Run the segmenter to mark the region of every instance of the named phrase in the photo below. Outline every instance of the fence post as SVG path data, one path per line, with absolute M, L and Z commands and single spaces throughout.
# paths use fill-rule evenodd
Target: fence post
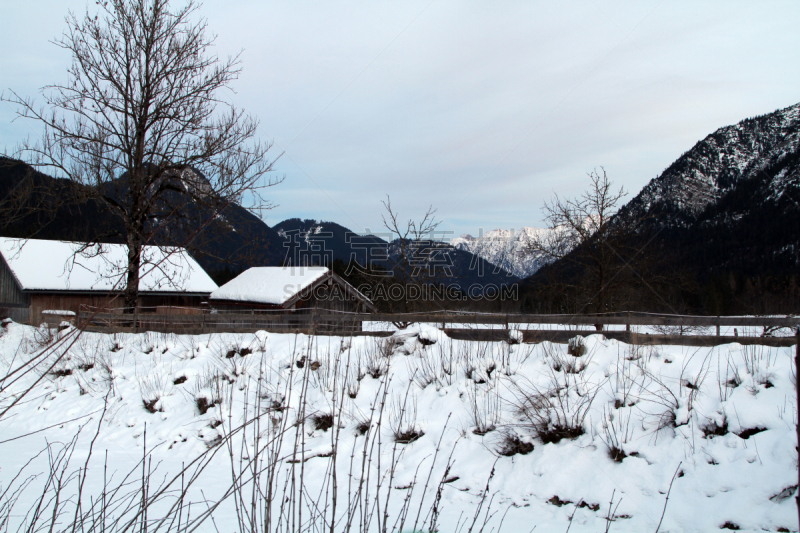
M 719 337 L 720 335 L 720 324 L 719 319 L 720 321 L 720 317 L 718 314 L 717 318 L 716 329 L 716 336 Z

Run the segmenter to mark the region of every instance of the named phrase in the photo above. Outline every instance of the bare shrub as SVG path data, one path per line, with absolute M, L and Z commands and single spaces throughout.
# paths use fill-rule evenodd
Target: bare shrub
M 371 424 L 369 420 L 362 420 L 357 423 L 355 427 L 356 433 L 360 435 L 364 435 L 371 429 Z
M 725 414 L 722 412 L 720 416 L 713 418 L 707 418 L 707 423 L 702 426 L 701 429 L 705 438 L 709 438 L 715 436 L 725 436 L 728 432 L 728 422 Z
M 518 368 L 526 362 L 536 351 L 536 346 L 529 344 L 522 344 L 518 345 L 509 345 L 502 347 L 504 348 L 500 354 L 499 369 L 504 375 L 511 376 L 515 374 Z
M 346 362 L 349 366 L 350 356 L 350 352 L 343 352 L 339 349 L 331 349 L 329 345 L 323 350 L 314 344 L 314 353 L 309 362 L 307 368 L 313 372 L 313 378 L 318 387 L 327 391 L 332 392 L 336 386 L 335 382 L 339 377 L 340 370 L 339 365 L 340 362 Z
M 48 374 L 53 377 L 58 378 L 64 377 L 72 375 L 73 371 L 71 368 L 63 367 L 65 368 L 56 368 L 50 371 Z
M 511 390 L 514 397 L 512 404 L 521 421 L 521 427 L 529 430 L 544 443 L 556 443 L 563 439 L 573 439 L 585 433 L 584 421 L 599 389 L 599 386 L 581 386 L 575 381 L 559 382 L 557 376 L 551 374 L 550 387 L 543 389 L 526 380 L 511 380 Z
M 473 427 L 473 433 L 479 435 L 484 435 L 496 429 L 501 424 L 501 399 L 497 387 L 484 388 L 475 386 L 478 384 L 473 384 L 467 386 L 467 398 L 470 416 Z
M 770 368 L 775 364 L 777 357 L 777 351 L 771 350 L 765 345 L 741 345 L 741 354 L 742 362 L 751 378 L 748 388 L 751 392 L 757 392 L 759 384 L 767 389 L 772 387 Z
M 147 411 L 151 413 L 160 412 L 164 410 L 162 399 L 169 394 L 171 383 L 165 376 L 159 375 L 151 376 L 140 379 L 139 381 L 142 400 L 144 406 Z
M 424 432 L 416 428 L 412 427 L 405 428 L 401 428 L 396 432 L 393 433 L 395 442 L 402 444 L 408 444 L 413 442 L 424 436 Z
M 211 409 L 216 406 L 221 405 L 228 394 L 228 390 L 226 384 L 231 382 L 226 377 L 216 373 L 211 366 L 204 371 L 203 375 L 198 377 L 195 381 L 191 391 L 192 397 L 200 415 L 204 415 Z
M 425 434 L 417 425 L 417 411 L 416 398 L 412 397 L 409 402 L 409 395 L 407 390 L 404 399 L 396 398 L 392 404 L 389 423 L 391 432 L 395 442 L 402 444 L 407 444 L 416 441 Z
M 656 425 L 658 430 L 677 427 L 688 422 L 684 420 L 679 424 L 676 413 L 681 407 L 682 403 L 681 387 L 674 388 L 658 377 L 643 368 L 649 380 L 652 382 L 653 386 L 647 388 L 645 392 L 642 396 L 643 400 L 660 408 L 655 412 L 647 412 L 648 416 L 656 418 Z M 693 398 L 694 390 L 688 397 Z M 690 412 L 691 408 L 690 406 L 686 412 Z
M 392 352 L 393 342 L 388 340 L 382 341 L 374 342 L 367 346 L 359 355 L 359 359 L 364 366 L 364 371 L 374 379 L 378 379 L 388 373 L 389 367 L 389 362 Z
M 570 374 L 581 374 L 587 367 L 591 359 L 591 355 L 572 356 L 567 353 L 562 352 L 558 346 L 551 343 L 543 343 L 542 347 L 544 355 L 553 371 L 558 372 L 564 372 Z M 585 346 L 581 345 L 582 354 L 586 354 Z
M 436 348 L 428 351 L 429 354 L 435 354 L 435 359 L 439 367 L 439 378 L 442 383 L 448 386 L 454 384 L 454 375 L 457 370 L 457 355 L 453 341 L 442 343 L 435 344 Z
M 58 330 L 50 328 L 47 324 L 42 324 L 37 328 L 33 330 L 33 341 L 37 349 L 42 349 L 48 347 L 55 341 L 57 336 L 56 331 Z
M 118 352 L 123 350 L 126 343 L 124 342 L 128 339 L 127 335 L 123 334 L 114 333 L 111 341 L 107 347 L 107 351 L 114 353 Z
M 241 390 L 246 386 L 246 382 L 245 378 L 249 376 L 253 368 L 258 363 L 246 358 L 238 357 L 215 360 L 215 365 L 218 370 L 213 373 L 218 376 L 220 375 L 231 384 L 239 382 L 239 386 Z
M 742 379 L 740 375 L 738 367 L 732 360 L 730 352 L 728 352 L 726 356 L 726 361 L 724 374 L 720 367 L 721 357 L 717 358 L 718 367 L 717 370 L 718 388 L 720 401 L 727 401 L 732 390 L 736 388 L 742 384 Z
M 333 414 L 329 413 L 318 413 L 311 416 L 311 421 L 315 430 L 327 431 L 333 427 L 334 422 L 334 418 Z
M 167 349 L 160 346 L 160 341 L 163 335 L 155 332 L 147 331 L 140 338 L 138 344 L 138 349 L 145 354 L 153 354 L 157 351 L 164 354 Z
M 644 356 L 646 348 L 645 346 L 638 344 L 627 344 L 626 347 L 625 359 L 629 361 L 636 361 L 640 360 Z
M 614 409 L 633 406 L 638 401 L 638 397 L 642 394 L 646 386 L 648 378 L 646 374 L 642 371 L 642 367 L 636 363 L 640 358 L 630 359 L 630 351 L 627 349 L 624 356 L 618 352 L 615 370 L 609 381 L 614 399 Z
M 582 336 L 577 336 L 569 339 L 568 344 L 567 353 L 575 357 L 580 357 L 586 354 L 586 347 L 584 339 Z
M 622 462 L 627 455 L 623 447 L 632 437 L 634 428 L 631 424 L 631 415 L 630 411 L 617 414 L 611 411 L 607 411 L 604 405 L 603 410 L 603 424 L 602 422 L 600 437 L 607 447 L 610 458 L 616 462 Z
M 79 387 L 81 394 L 92 393 L 101 393 L 113 387 L 113 372 L 111 358 L 108 353 L 99 353 L 96 351 L 92 353 L 80 352 L 74 356 L 72 362 L 76 371 L 72 374 Z
M 515 433 L 512 431 L 503 431 L 500 441 L 494 451 L 499 455 L 507 457 L 513 456 L 518 454 L 523 455 L 530 453 L 534 450 L 534 444 L 523 440 Z
M 354 399 L 357 397 L 360 390 L 361 381 L 365 376 L 365 374 L 361 373 L 361 368 L 359 362 L 355 361 L 354 363 L 347 365 L 346 372 L 346 385 L 345 383 L 346 392 L 349 398 Z
M 656 417 L 658 429 L 673 428 L 687 424 L 693 415 L 694 403 L 699 395 L 710 368 L 711 350 L 707 353 L 701 362 L 700 367 L 694 375 L 688 373 L 688 367 L 701 350 L 697 349 L 683 361 L 680 376 L 677 383 L 669 379 L 664 379 L 647 370 L 643 365 L 639 367 L 653 385 L 644 390 L 641 398 L 652 404 L 660 407 L 660 411 L 649 415 Z

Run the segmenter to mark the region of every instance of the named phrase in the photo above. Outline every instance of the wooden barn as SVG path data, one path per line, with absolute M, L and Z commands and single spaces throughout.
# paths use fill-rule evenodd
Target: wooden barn
M 29 239 L 0 238 L 0 306 L 14 321 L 36 325 L 53 316 L 76 316 L 83 305 L 110 311 L 123 307 L 121 295 L 125 282 L 125 266 L 127 262 L 127 247 L 120 244 L 103 244 L 88 247 L 82 243 Z M 175 308 L 182 308 L 184 312 L 200 311 L 201 305 L 218 286 L 184 249 L 169 247 L 145 246 L 142 252 L 142 265 L 140 270 L 139 305 L 140 313 L 175 312 Z
M 210 294 L 209 303 L 215 309 L 230 311 L 271 310 L 284 310 L 291 313 L 303 313 L 315 309 L 351 312 L 377 312 L 375 305 L 365 296 L 346 281 L 326 267 L 252 267 Z

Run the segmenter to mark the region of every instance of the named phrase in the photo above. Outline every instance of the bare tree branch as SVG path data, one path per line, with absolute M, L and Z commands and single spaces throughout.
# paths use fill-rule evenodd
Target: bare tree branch
M 18 106 L 18 117 L 39 122 L 44 130 L 40 143 L 25 142 L 18 152 L 40 168 L 47 168 L 81 186 L 81 191 L 123 222 L 128 253 L 125 308 L 136 308 L 142 247 L 156 235 L 181 237 L 192 234 L 191 228 L 204 223 L 202 215 L 218 211 L 219 206 L 237 203 L 255 209 L 272 207 L 262 197 L 260 191 L 281 181 L 267 178 L 276 160 L 266 157 L 271 145 L 256 140 L 258 121 L 219 96 L 222 90 L 229 89 L 242 70 L 239 55 L 222 60 L 209 52 L 215 38 L 208 35 L 206 19 L 193 20 L 199 6 L 192 0 L 173 12 L 167 0 L 111 0 L 99 3 L 101 11 L 95 16 L 87 12 L 81 20 L 71 12 L 66 19 L 68 29 L 53 43 L 72 54 L 67 83 L 49 85 L 42 89 L 43 106 L 12 91 L 6 100 Z

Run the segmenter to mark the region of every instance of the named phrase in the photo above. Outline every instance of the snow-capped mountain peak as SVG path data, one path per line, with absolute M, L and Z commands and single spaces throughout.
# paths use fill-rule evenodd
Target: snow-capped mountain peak
M 495 229 L 485 233 L 481 230 L 476 238 L 468 233 L 453 239 L 449 242 L 454 248 L 470 252 L 504 269 L 521 278 L 530 276 L 547 263 L 528 251 L 530 239 L 550 231 L 544 228 L 523 227 L 518 230 L 514 229 Z

